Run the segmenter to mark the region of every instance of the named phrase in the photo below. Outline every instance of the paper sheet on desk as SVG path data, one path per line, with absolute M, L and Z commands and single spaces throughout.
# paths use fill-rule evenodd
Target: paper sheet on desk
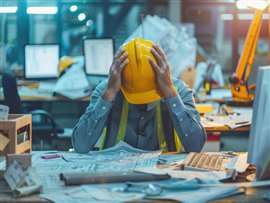
M 42 159 L 40 155 L 34 158 L 33 165 L 38 169 L 37 172 L 43 184 L 43 192 L 45 193 L 52 192 L 56 190 L 64 190 L 65 188 L 64 183 L 59 180 L 59 174 L 65 172 L 104 172 L 108 171 L 112 172 L 136 170 L 142 168 L 151 168 L 156 166 L 161 151 L 145 151 L 134 148 L 123 142 L 121 142 L 114 147 L 101 151 L 90 152 L 89 154 L 65 153 L 61 153 L 63 158 L 59 158 L 47 160 Z
M 239 187 L 230 186 L 232 187 L 222 188 L 217 188 L 219 187 L 211 188 L 204 188 L 196 190 L 188 191 L 167 192 L 165 193 L 160 196 L 148 198 L 151 199 L 164 199 L 168 200 L 168 199 L 180 201 L 180 202 L 197 203 L 207 202 L 212 200 L 224 198 L 233 195 L 243 192 L 243 190 L 238 188 Z
M 225 163 L 225 168 L 230 169 L 235 169 L 237 172 L 242 173 L 246 171 L 249 165 L 247 162 L 248 153 L 240 153 L 240 154 L 236 156 L 233 158 L 232 159 L 230 163 L 229 161 L 226 165 Z
M 164 169 L 154 168 L 150 168 L 148 169 L 144 169 L 136 170 L 136 171 L 153 174 L 169 174 L 172 178 L 183 179 L 188 179 L 186 180 L 197 178 L 203 180 L 222 180 L 231 177 L 231 174 L 229 174 L 225 172 L 218 172 L 214 171 L 204 172 L 191 171 L 187 170 L 182 170 Z
M 89 88 L 89 84 L 84 71 L 83 70 L 83 69 L 75 64 L 62 75 L 58 80 L 55 87 L 54 91 L 59 94 L 71 99 L 78 99 L 90 95 Z
M 240 127 L 247 126 L 251 124 L 252 117 L 252 113 L 243 113 L 239 115 L 230 115 L 226 116 L 220 115 L 205 115 L 205 118 L 209 121 L 213 122 L 213 123 L 225 125 L 233 129 Z
M 83 186 L 82 187 L 78 187 L 74 189 L 68 190 L 60 194 L 58 193 L 53 193 L 41 195 L 42 198 L 48 199 L 54 202 L 55 203 L 87 203 L 91 202 L 95 203 L 96 202 L 100 203 L 104 202 L 105 203 L 110 202 L 115 203 L 131 201 L 141 199 L 145 196 L 143 194 L 135 193 L 130 193 L 114 192 L 106 188 L 100 188 L 102 187 L 97 188 L 93 187 Z
M 41 93 L 46 93 L 53 94 L 53 90 L 54 90 L 56 85 L 55 83 L 47 82 L 40 82 L 39 84 L 38 91 Z

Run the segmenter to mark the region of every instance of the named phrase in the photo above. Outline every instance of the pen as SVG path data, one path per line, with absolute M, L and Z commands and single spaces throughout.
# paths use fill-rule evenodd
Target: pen
M 241 122 L 235 123 L 236 125 L 247 124 L 250 122 L 248 121 L 243 121 L 245 122 Z
M 44 159 L 48 160 L 49 159 L 61 158 L 62 156 L 58 154 L 49 154 L 47 155 L 42 155 L 41 158 Z

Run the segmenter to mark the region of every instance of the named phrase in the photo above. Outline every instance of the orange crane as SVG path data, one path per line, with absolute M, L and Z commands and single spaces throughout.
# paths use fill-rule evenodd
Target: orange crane
M 263 18 L 263 14 L 266 8 L 267 8 L 267 4 L 265 1 L 265 5 L 260 7 L 261 8 L 256 7 L 252 7 L 255 9 L 255 15 L 249 28 L 249 30 L 245 41 L 244 48 L 237 66 L 236 71 L 229 79 L 229 80 L 231 84 L 231 88 L 233 99 L 233 100 L 238 101 L 242 101 L 246 102 L 253 101 L 254 97 L 254 93 L 251 92 L 256 89 L 255 88 L 255 84 L 250 85 L 248 84 L 248 80 L 252 67 L 253 64 L 256 51 L 257 44 L 259 37 L 262 25 Z M 268 12 L 270 15 L 270 8 L 268 5 Z M 270 20 L 269 22 L 269 34 L 270 32 Z

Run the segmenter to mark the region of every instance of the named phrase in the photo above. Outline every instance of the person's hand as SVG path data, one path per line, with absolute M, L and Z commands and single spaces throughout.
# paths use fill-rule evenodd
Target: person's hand
M 171 76 L 170 70 L 170 66 L 167 60 L 166 56 L 162 50 L 158 45 L 153 45 L 153 48 L 151 48 L 151 52 L 155 58 L 156 59 L 156 63 L 154 60 L 149 57 L 148 58 L 149 61 L 156 74 L 156 81 L 159 93 L 163 98 L 168 98 L 176 96 L 177 94 L 176 90 L 175 90 Z
M 114 62 L 112 64 L 110 68 L 108 83 L 107 89 L 105 91 L 103 95 L 103 99 L 108 101 L 112 101 L 113 100 L 120 89 L 121 85 L 121 79 L 122 71 L 129 61 L 128 60 L 128 53 L 122 48 L 120 48 L 117 52 L 114 58 Z

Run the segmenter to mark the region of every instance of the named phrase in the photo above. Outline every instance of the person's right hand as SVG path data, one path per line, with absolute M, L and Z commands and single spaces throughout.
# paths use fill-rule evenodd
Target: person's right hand
M 104 93 L 103 95 L 103 99 L 107 101 L 111 101 L 113 100 L 120 89 L 121 87 L 121 78 L 122 72 L 124 68 L 128 63 L 128 53 L 122 48 L 120 48 L 117 52 L 114 58 L 114 61 L 111 66 L 110 69 L 108 84 L 107 88 Z

